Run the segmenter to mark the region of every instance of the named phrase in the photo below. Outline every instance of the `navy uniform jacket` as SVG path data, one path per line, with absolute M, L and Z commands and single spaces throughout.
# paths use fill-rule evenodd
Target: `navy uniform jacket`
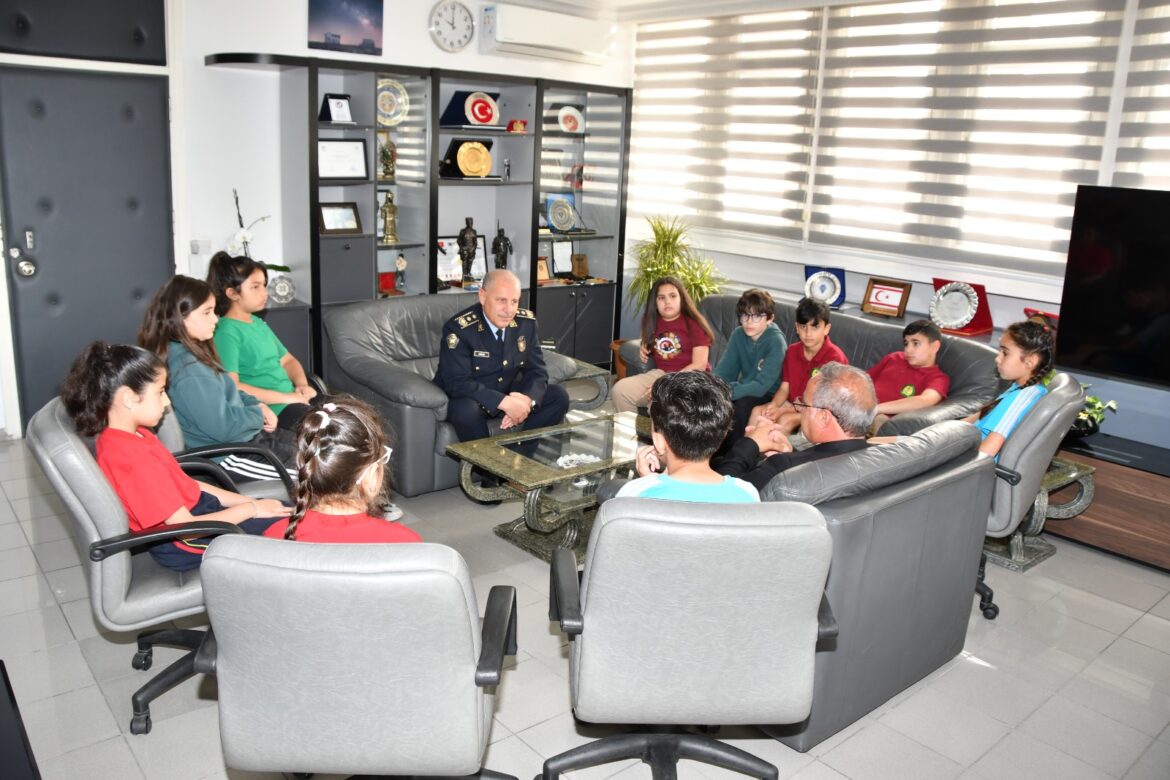
M 450 398 L 472 397 L 491 414 L 496 413 L 501 400 L 511 392 L 521 392 L 539 404 L 542 400 L 549 381 L 538 337 L 535 316 L 530 310 L 521 308 L 506 329 L 505 348 L 501 351 L 491 326 L 483 312 L 482 305 L 478 303 L 452 317 L 444 325 L 437 372 L 434 381 Z

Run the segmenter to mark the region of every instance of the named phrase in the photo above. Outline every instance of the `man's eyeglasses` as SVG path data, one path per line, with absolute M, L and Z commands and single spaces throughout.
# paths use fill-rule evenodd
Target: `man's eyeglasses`
M 383 465 L 388 464 L 393 451 L 390 446 L 384 446 L 384 451 L 381 458 L 369 464 L 364 468 L 355 481 L 355 484 L 360 485 L 370 471 L 377 465 Z
M 757 323 L 765 321 L 767 318 L 767 314 L 757 313 L 752 314 L 746 313 L 739 315 L 739 321 L 744 324 L 749 323 Z
M 816 409 L 828 411 L 835 417 L 835 413 L 830 409 L 826 407 L 817 406 L 805 403 L 801 401 L 792 400 L 790 401 L 794 408 L 798 410 L 805 408 L 812 409 Z

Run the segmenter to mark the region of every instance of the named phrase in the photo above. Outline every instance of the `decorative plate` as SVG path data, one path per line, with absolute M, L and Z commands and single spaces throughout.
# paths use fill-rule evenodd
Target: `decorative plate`
M 286 275 L 281 274 L 272 276 L 267 287 L 270 299 L 279 304 L 286 304 L 290 302 L 295 298 L 296 288 L 292 278 Z
M 560 108 L 558 112 L 558 123 L 561 130 L 567 133 L 582 133 L 584 129 L 584 118 L 581 112 L 575 106 L 567 105 Z
M 963 282 L 949 282 L 936 291 L 929 307 L 929 318 L 942 329 L 959 329 L 971 322 L 977 312 L 979 304 L 978 295 L 972 286 Z
M 486 93 L 477 91 L 470 94 L 465 101 L 465 113 L 469 123 L 477 125 L 496 125 L 499 120 L 499 111 L 495 100 Z
M 559 231 L 566 232 L 572 229 L 575 223 L 576 219 L 572 204 L 566 199 L 561 198 L 554 200 L 549 203 L 547 220 L 552 228 Z
M 396 80 L 386 78 L 378 80 L 376 92 L 377 121 L 379 125 L 388 126 L 395 126 L 401 123 L 406 117 L 409 111 L 409 96 L 404 86 Z
M 492 162 L 490 151 L 481 143 L 477 141 L 466 141 L 459 146 L 456 156 L 457 166 L 463 175 L 469 177 L 481 177 L 486 176 L 490 173 Z
M 841 288 L 839 279 L 833 273 L 826 271 L 820 271 L 807 277 L 804 289 L 805 296 L 829 304 L 833 303 L 840 294 Z

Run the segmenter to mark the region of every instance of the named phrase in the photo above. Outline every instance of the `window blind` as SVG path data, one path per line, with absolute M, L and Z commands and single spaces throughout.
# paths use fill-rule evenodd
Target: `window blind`
M 812 245 L 839 246 L 1061 277 L 1077 184 L 1170 187 L 1170 0 L 1131 0 L 1128 19 L 1126 0 L 927 0 L 856 5 L 640 25 L 637 38 L 629 211 L 634 215 L 682 214 L 695 226 L 801 239 Z
M 745 230 L 800 239 L 806 198 L 814 113 L 813 108 L 820 14 L 815 9 L 640 25 L 637 34 L 631 153 L 630 207 L 640 214 L 684 215 L 693 226 Z
M 1135 21 L 1122 114 L 1118 136 L 1115 172 L 1112 183 L 1117 186 L 1157 189 L 1170 189 L 1170 0 L 1140 0 Z

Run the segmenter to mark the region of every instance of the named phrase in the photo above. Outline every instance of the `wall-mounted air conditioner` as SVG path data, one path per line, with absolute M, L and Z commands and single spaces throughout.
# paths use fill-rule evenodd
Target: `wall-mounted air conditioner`
M 480 33 L 480 52 L 487 54 L 519 54 L 601 65 L 608 60 L 611 41 L 611 25 L 605 22 L 525 7 L 497 4 L 489 4 L 482 7 Z

